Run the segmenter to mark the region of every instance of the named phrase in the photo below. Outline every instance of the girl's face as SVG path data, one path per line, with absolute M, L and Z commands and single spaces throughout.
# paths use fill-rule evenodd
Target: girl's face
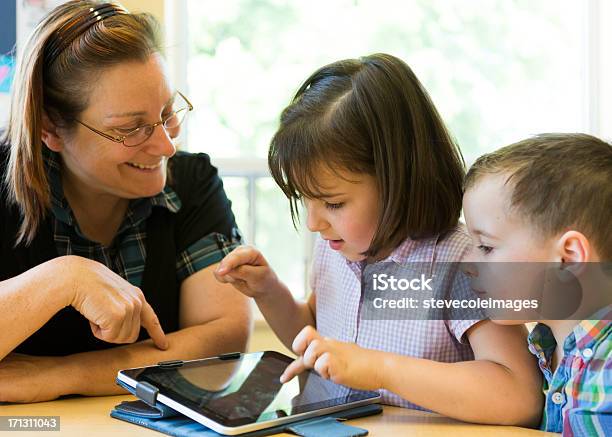
M 78 123 L 73 133 L 59 136 L 58 144 L 51 148 L 61 154 L 64 166 L 64 183 L 81 192 L 108 195 L 124 199 L 130 199 L 153 196 L 161 192 L 166 182 L 166 167 L 168 158 L 175 154 L 176 149 L 172 139 L 162 126 L 157 126 L 149 139 L 142 144 L 134 147 L 128 147 L 105 138 Z M 155 53 L 145 62 L 130 62 L 118 65 L 104 71 L 97 77 L 89 99 L 89 106 L 80 116 L 79 120 L 96 129 L 116 137 L 145 124 L 153 124 L 172 111 L 174 93 L 171 89 L 164 68 L 163 59 Z M 179 132 L 171 132 L 175 137 Z
M 318 182 L 323 191 L 322 196 L 315 198 L 303 198 L 307 211 L 307 225 L 310 231 L 319 232 L 322 238 L 326 240 L 332 249 L 338 251 L 346 258 L 351 261 L 359 261 L 366 258 L 361 254 L 368 250 L 377 227 L 379 206 L 378 191 L 374 177 L 366 174 L 359 174 L 347 172 L 341 172 L 337 175 L 326 169 L 319 173 Z

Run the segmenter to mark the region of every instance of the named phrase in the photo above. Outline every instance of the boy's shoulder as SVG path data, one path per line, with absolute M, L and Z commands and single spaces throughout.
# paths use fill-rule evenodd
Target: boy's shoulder
M 542 427 L 545 431 L 561 432 L 561 428 L 567 425 L 578 435 L 593 435 L 592 430 L 612 425 L 612 402 L 607 391 L 612 383 L 612 320 L 612 309 L 608 307 L 601 310 L 592 316 L 592 320 L 584 320 L 577 324 L 569 335 L 560 344 L 564 349 L 564 357 L 559 366 L 552 375 L 548 372 L 554 351 L 558 346 L 551 329 L 543 323 L 537 324 L 528 337 L 530 351 L 538 357 L 539 366 L 545 378 L 546 404 Z
M 558 341 L 554 336 L 550 327 L 543 323 L 538 323 L 529 334 L 528 341 L 531 352 L 535 355 L 550 360 L 557 345 L 563 347 L 565 355 L 572 355 L 581 360 L 581 370 L 592 364 L 601 369 L 601 362 L 608 362 L 608 370 L 612 372 L 612 306 L 603 307 L 587 320 L 583 320 L 576 324 L 571 333 L 563 341 Z M 566 360 L 565 364 L 573 369 L 575 364 Z
M 574 338 L 567 338 L 564 345 L 566 349 L 573 348 L 574 360 L 564 362 L 564 370 L 560 366 L 555 373 L 571 375 L 565 385 L 565 393 L 571 393 L 573 399 L 568 404 L 567 417 L 570 427 L 576 435 L 594 435 L 593 431 L 599 429 L 612 430 L 612 399 L 609 394 L 609 388 L 612 384 L 612 306 L 597 313 L 596 320 L 584 320 L 577 325 L 572 334 Z
M 586 364 L 594 360 L 597 367 L 603 362 L 607 362 L 609 364 L 603 367 L 609 372 L 608 377 L 612 377 L 612 305 L 608 305 L 607 307 L 600 310 L 592 317 L 592 320 L 583 320 L 575 327 L 572 333 L 574 337 L 571 343 L 566 340 L 565 348 L 575 347 Z

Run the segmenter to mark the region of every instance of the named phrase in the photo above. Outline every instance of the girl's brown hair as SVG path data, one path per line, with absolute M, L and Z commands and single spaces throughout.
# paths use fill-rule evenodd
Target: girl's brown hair
M 318 197 L 322 189 L 317 183 L 317 173 L 321 168 L 373 175 L 377 182 L 380 208 L 377 231 L 365 256 L 376 258 L 379 254 L 393 249 L 408 237 L 415 239 L 444 233 L 457 225 L 461 208 L 464 167 L 463 157 L 426 91 L 408 65 L 399 59 L 387 54 L 375 54 L 361 58 L 339 61 L 320 68 L 303 83 L 289 106 L 281 113 L 280 126 L 272 140 L 268 158 L 271 172 L 276 182 L 290 200 L 291 213 L 295 224 L 298 219 L 298 202 L 301 196 Z
M 1 142 L 11 146 L 7 172 L 5 178 L 9 200 L 18 206 L 23 218 L 16 243 L 31 243 L 50 206 L 50 193 L 43 158 L 43 146 L 41 138 L 44 114 L 56 126 L 68 130 L 74 127 L 74 120 L 88 107 L 90 91 L 98 75 L 105 69 L 126 61 L 146 61 L 152 53 L 161 51 L 157 20 L 149 14 L 129 14 L 120 4 L 88 1 L 70 1 L 55 8 L 35 28 L 24 49 L 15 74 L 8 127 Z M 93 21 L 91 10 L 106 11 L 115 10 L 121 13 Z M 61 52 L 56 51 L 60 41 Z

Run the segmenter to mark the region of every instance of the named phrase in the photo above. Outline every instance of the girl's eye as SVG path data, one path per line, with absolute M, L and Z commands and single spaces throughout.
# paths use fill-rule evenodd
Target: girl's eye
M 327 209 L 335 210 L 336 209 L 340 209 L 344 204 L 343 202 L 337 203 L 330 203 L 326 202 L 325 205 Z
M 483 245 L 479 245 L 478 248 L 481 251 L 485 254 L 489 254 L 493 249 L 492 247 Z

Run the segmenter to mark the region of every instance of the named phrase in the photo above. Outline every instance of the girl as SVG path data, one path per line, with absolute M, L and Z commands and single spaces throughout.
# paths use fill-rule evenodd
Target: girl
M 458 419 L 485 423 L 537 425 L 541 405 L 540 380 L 525 347 L 525 329 L 498 326 L 488 321 L 468 320 L 366 320 L 359 315 L 362 302 L 361 275 L 366 265 L 384 261 L 400 263 L 460 261 L 469 248 L 469 237 L 458 224 L 461 206 L 464 169 L 462 157 L 424 88 L 406 64 L 391 55 L 378 54 L 355 60 L 345 60 L 325 66 L 308 78 L 281 116 L 280 126 L 271 143 L 268 160 L 273 177 L 289 198 L 295 223 L 299 201 L 305 202 L 308 229 L 320 233 L 314 252 L 311 285 L 313 291 L 305 304 L 296 300 L 254 247 L 239 247 L 222 261 L 215 275 L 222 282 L 229 282 L 246 295 L 253 297 L 270 326 L 287 347 L 292 347 L 298 357 L 286 370 L 281 379 L 284 383 L 306 368 L 314 368 L 319 374 L 338 383 L 360 389 L 381 390 L 384 402 L 393 405 L 427 408 Z M 466 288 L 458 274 L 449 296 L 456 297 Z

